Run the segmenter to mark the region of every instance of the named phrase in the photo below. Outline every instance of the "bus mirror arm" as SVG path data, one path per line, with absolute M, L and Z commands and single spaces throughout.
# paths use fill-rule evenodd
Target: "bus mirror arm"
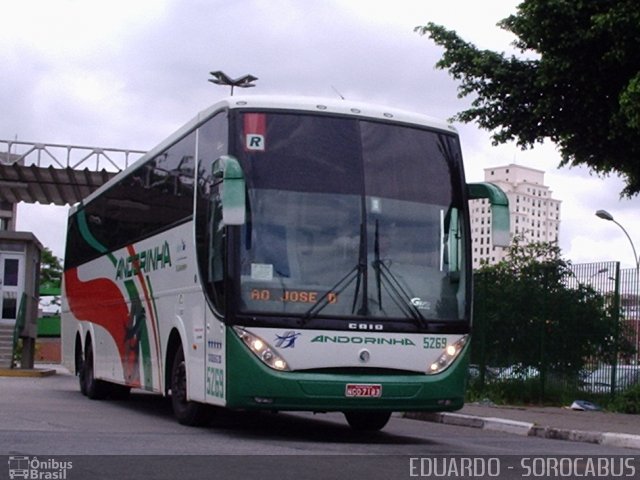
M 509 203 L 505 192 L 496 185 L 486 182 L 479 183 L 471 183 L 467 184 L 468 197 L 470 200 L 485 198 L 489 200 L 491 207 L 491 223 L 492 243 L 496 246 L 508 247 L 510 243 L 510 226 Z
M 223 185 L 221 191 L 223 224 L 227 225 L 241 225 L 245 224 L 246 218 L 246 187 L 244 173 L 237 159 L 228 155 L 223 155 L 214 162 L 213 171 L 214 178 L 222 178 Z

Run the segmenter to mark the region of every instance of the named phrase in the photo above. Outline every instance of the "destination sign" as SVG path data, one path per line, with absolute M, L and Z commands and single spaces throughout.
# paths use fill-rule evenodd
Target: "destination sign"
M 333 292 L 328 293 L 324 292 L 309 290 L 303 290 L 293 289 L 289 290 L 262 288 L 252 288 L 249 294 L 249 298 L 254 301 L 272 302 L 293 303 L 314 304 L 322 299 L 329 304 L 336 304 L 338 301 L 338 294 Z M 322 298 L 326 295 L 326 298 Z

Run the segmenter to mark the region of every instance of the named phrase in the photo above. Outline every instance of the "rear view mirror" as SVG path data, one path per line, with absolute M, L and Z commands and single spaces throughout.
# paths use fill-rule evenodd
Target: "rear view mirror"
M 225 225 L 243 225 L 246 220 L 246 185 L 243 171 L 237 159 L 228 155 L 223 155 L 214 162 L 213 171 L 213 175 L 215 179 L 222 179 L 221 197 L 222 209 L 222 220 Z

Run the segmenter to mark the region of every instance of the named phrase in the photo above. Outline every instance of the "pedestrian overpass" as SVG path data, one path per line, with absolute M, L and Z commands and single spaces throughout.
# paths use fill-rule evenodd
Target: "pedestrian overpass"
M 123 149 L 29 142 L 13 140 L 0 140 L 0 202 L 5 206 L 21 202 L 60 205 L 72 205 L 88 195 L 145 153 L 144 151 Z

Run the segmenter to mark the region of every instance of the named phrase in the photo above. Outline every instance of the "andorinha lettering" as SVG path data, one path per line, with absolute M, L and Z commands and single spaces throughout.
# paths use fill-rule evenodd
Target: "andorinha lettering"
M 130 278 L 140 273 L 146 273 L 171 266 L 171 260 L 169 244 L 165 240 L 164 244 L 155 247 L 135 254 L 127 257 L 121 257 L 118 261 L 116 269 L 116 280 Z
M 415 343 L 409 338 L 395 338 L 373 337 L 348 336 L 340 335 L 332 336 L 334 335 L 318 335 L 311 340 L 311 343 L 327 343 L 350 344 L 390 345 L 415 346 Z

